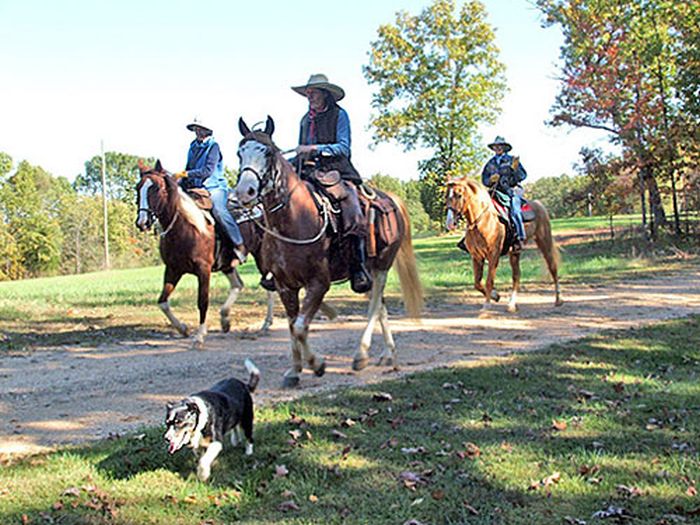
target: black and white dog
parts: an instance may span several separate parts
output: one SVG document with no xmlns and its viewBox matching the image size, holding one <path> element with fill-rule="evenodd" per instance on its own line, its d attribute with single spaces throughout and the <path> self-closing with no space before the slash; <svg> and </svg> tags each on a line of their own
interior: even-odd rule
<svg viewBox="0 0 700 525">
<path fill-rule="evenodd" d="M 253 454 L 253 424 L 254 414 L 251 393 L 255 390 L 260 378 L 259 369 L 247 358 L 244 363 L 249 375 L 248 385 L 235 378 L 222 380 L 209 389 L 192 395 L 177 403 L 168 403 L 165 423 L 167 428 L 164 438 L 169 442 L 168 451 L 171 455 L 184 446 L 189 446 L 199 458 L 197 476 L 202 481 L 206 481 L 210 476 L 212 464 L 222 449 L 225 434 L 230 432 L 230 441 L 234 447 L 242 440 L 241 430 L 247 440 L 245 455 Z"/>
</svg>

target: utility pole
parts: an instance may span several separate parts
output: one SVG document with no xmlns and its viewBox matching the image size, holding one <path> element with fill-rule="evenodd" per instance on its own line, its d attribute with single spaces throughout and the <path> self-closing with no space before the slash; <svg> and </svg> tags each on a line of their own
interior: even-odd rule
<svg viewBox="0 0 700 525">
<path fill-rule="evenodd" d="M 108 230 L 108 213 L 107 202 L 106 179 L 106 165 L 103 140 L 101 140 L 101 166 L 102 190 L 103 212 L 103 223 L 104 245 L 104 268 L 109 270 L 111 266 L 110 261 L 109 249 Z"/>
</svg>

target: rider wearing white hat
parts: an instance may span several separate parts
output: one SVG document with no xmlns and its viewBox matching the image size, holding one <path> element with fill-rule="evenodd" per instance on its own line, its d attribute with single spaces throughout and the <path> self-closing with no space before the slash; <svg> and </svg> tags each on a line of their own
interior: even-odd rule
<svg viewBox="0 0 700 525">
<path fill-rule="evenodd" d="M 328 81 L 324 74 L 312 74 L 305 85 L 291 87 L 295 92 L 307 98 L 309 105 L 308 111 L 301 120 L 299 142 L 296 152 L 300 159 L 315 159 L 315 167 L 322 171 L 337 170 L 344 181 L 348 196 L 339 202 L 343 220 L 343 236 L 347 238 L 353 254 L 350 267 L 352 289 L 358 293 L 368 292 L 372 285 L 372 279 L 366 268 L 366 245 L 367 227 L 359 202 L 356 186 L 362 184 L 361 177 L 351 162 L 351 143 L 350 122 L 347 112 L 336 103 L 345 97 L 345 91 L 339 86 Z"/>
<path fill-rule="evenodd" d="M 240 230 L 227 208 L 228 186 L 224 173 L 223 158 L 218 144 L 213 137 L 213 129 L 207 121 L 197 116 L 185 127 L 196 134 L 196 138 L 190 143 L 185 170 L 174 175 L 183 189 L 198 188 L 208 189 L 213 206 L 212 214 L 217 222 L 221 225 L 234 246 L 234 251 L 238 260 L 244 263 L 246 256 L 246 250 Z"/>
<path fill-rule="evenodd" d="M 513 246 L 514 250 L 520 250 L 526 237 L 522 216 L 520 193 L 514 189 L 526 178 L 527 174 L 519 160 L 514 163 L 514 158 L 507 153 L 513 148 L 502 136 L 498 136 L 487 146 L 496 153 L 486 164 L 482 173 L 482 182 L 485 186 L 494 187 L 499 192 L 506 195 L 510 201 L 510 216 L 516 231 L 517 239 Z"/>
</svg>

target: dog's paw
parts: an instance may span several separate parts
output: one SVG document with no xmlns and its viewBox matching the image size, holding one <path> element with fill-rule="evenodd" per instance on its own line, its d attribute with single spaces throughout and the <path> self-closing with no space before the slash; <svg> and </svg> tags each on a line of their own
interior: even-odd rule
<svg viewBox="0 0 700 525">
<path fill-rule="evenodd" d="M 253 454 L 253 444 L 251 443 L 247 443 L 246 446 L 245 454 L 250 456 L 251 455 Z"/>
<path fill-rule="evenodd" d="M 211 474 L 210 468 L 200 465 L 199 465 L 197 469 L 197 476 L 200 481 L 205 482 L 208 480 Z"/>
</svg>

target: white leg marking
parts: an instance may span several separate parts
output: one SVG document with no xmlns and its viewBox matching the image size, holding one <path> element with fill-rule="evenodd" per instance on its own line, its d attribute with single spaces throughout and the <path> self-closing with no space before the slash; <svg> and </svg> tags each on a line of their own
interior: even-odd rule
<svg viewBox="0 0 700 525">
<path fill-rule="evenodd" d="M 362 335 L 361 339 L 360 348 L 357 357 L 366 357 L 370 347 L 375 324 L 378 319 L 382 303 L 382 298 L 387 276 L 387 271 L 374 272 L 373 281 L 368 308 L 368 322 Z"/>
<path fill-rule="evenodd" d="M 210 444 L 205 453 L 200 459 L 197 469 L 197 475 L 200 480 L 204 482 L 207 481 L 210 476 L 211 470 L 211 466 L 223 447 L 222 443 L 215 441 Z"/>
<path fill-rule="evenodd" d="M 253 444 L 251 443 L 247 443 L 246 446 L 245 454 L 248 455 L 252 455 L 253 453 Z"/>
<path fill-rule="evenodd" d="M 273 322 L 273 315 L 275 299 L 275 295 L 274 292 L 267 291 L 267 310 L 265 319 L 261 328 L 261 332 L 266 333 L 269 329 Z"/>
<path fill-rule="evenodd" d="M 159 306 L 172 325 L 174 327 L 184 336 L 188 336 L 188 329 L 186 325 L 180 321 L 173 313 L 168 301 L 163 303 L 159 303 Z"/>
</svg>

